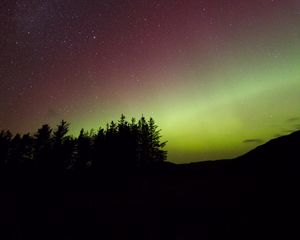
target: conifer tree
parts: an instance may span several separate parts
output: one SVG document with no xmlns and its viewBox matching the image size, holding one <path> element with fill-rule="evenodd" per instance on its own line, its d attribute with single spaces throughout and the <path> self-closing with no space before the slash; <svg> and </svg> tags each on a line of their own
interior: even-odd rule
<svg viewBox="0 0 300 240">
<path fill-rule="evenodd" d="M 62 120 L 53 133 L 53 146 L 52 157 L 50 165 L 50 168 L 52 168 L 56 171 L 61 171 L 65 169 L 71 164 L 71 160 L 73 153 L 73 141 L 71 137 L 67 136 L 67 134 L 69 130 L 69 126 L 70 124 L 63 120 Z"/>
<path fill-rule="evenodd" d="M 85 169 L 88 165 L 88 161 L 89 163 L 91 160 L 91 137 L 88 133 L 83 130 L 85 129 L 81 129 L 80 133 L 77 140 L 76 149 L 75 170 L 81 169 Z"/>
<path fill-rule="evenodd" d="M 0 168 L 2 169 L 7 164 L 9 151 L 11 143 L 12 136 L 11 132 L 7 130 L 7 131 L 2 130 L 0 133 Z"/>
<path fill-rule="evenodd" d="M 49 160 L 52 146 L 51 137 L 52 139 L 52 130 L 48 124 L 44 124 L 41 128 L 38 129 L 34 136 L 34 154 L 35 166 L 38 168 L 45 168 L 50 159 Z"/>
</svg>

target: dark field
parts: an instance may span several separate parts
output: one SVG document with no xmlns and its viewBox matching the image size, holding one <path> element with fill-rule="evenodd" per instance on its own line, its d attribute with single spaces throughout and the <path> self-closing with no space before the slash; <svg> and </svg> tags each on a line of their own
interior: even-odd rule
<svg viewBox="0 0 300 240">
<path fill-rule="evenodd" d="M 1 181 L 1 222 L 3 239 L 187 239 L 270 239 L 277 237 L 284 239 L 297 239 L 299 228 L 298 212 L 299 172 L 299 159 L 300 133 L 296 132 L 288 136 L 275 139 L 264 145 L 237 159 L 181 165 L 177 165 L 166 162 L 142 171 L 94 173 L 90 170 L 77 175 L 63 176 L 44 176 L 34 173 L 22 172 L 11 174 L 3 173 Z"/>
</svg>

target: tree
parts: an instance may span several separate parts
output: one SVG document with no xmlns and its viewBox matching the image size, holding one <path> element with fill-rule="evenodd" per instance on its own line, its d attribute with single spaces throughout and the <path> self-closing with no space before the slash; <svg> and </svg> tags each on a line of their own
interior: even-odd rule
<svg viewBox="0 0 300 240">
<path fill-rule="evenodd" d="M 20 159 L 19 158 L 20 164 L 20 165 L 23 169 L 24 167 L 28 168 L 32 168 L 33 160 L 33 137 L 28 133 L 29 134 L 24 134 L 21 139 L 19 147 Z"/>
<path fill-rule="evenodd" d="M 126 120 L 125 116 L 122 114 L 117 126 L 118 132 L 117 138 L 118 160 L 118 165 L 123 168 L 131 168 L 136 166 L 136 155 L 137 139 L 138 135 L 134 132 L 132 128 L 134 124 L 129 124 Z"/>
<path fill-rule="evenodd" d="M 51 149 L 51 144 L 52 130 L 48 124 L 44 124 L 41 128 L 40 127 L 34 135 L 34 154 L 35 166 L 38 168 L 44 168 L 49 164 Z"/>
<path fill-rule="evenodd" d="M 12 136 L 11 132 L 7 130 L 7 131 L 2 130 L 0 133 L 0 169 L 1 169 L 7 164 L 9 151 L 11 143 Z"/>
<path fill-rule="evenodd" d="M 138 161 L 141 166 L 146 166 L 157 163 L 165 161 L 167 156 L 167 151 L 163 150 L 166 144 L 166 142 L 160 142 L 161 134 L 160 136 L 160 131 L 155 123 L 154 119 L 150 118 L 148 122 L 146 121 L 145 117 L 141 117 L 138 124 L 140 133 L 139 140 L 139 144 L 138 153 L 139 151 Z"/>
<path fill-rule="evenodd" d="M 91 150 L 91 167 L 96 170 L 97 170 L 102 167 L 106 156 L 105 154 L 106 152 L 106 147 L 107 143 L 106 138 L 106 130 L 100 127 L 97 133 L 92 137 Z"/>
<path fill-rule="evenodd" d="M 165 161 L 167 158 L 167 151 L 162 149 L 165 147 L 165 146 L 167 142 L 162 142 L 160 141 L 161 137 L 160 132 L 161 131 L 155 123 L 155 122 L 153 118 L 150 118 L 148 123 L 149 125 L 149 130 L 150 152 L 149 150 L 150 159 L 152 159 L 152 162 L 155 163 Z"/>
<path fill-rule="evenodd" d="M 9 169 L 14 170 L 16 170 L 20 165 L 20 161 L 22 154 L 21 150 L 20 152 L 21 135 L 19 134 L 17 134 L 12 138 L 8 155 L 7 165 Z"/>
<path fill-rule="evenodd" d="M 83 130 L 85 129 L 81 129 L 80 133 L 77 140 L 76 147 L 76 158 L 74 166 L 76 170 L 81 170 L 87 167 L 89 162 L 91 161 L 91 137 L 88 133 Z"/>
<path fill-rule="evenodd" d="M 58 126 L 57 124 L 57 129 L 54 131 L 53 136 L 54 145 L 61 145 L 66 138 L 68 133 L 70 124 L 63 120 L 62 120 Z"/>
<path fill-rule="evenodd" d="M 62 171 L 69 167 L 72 163 L 72 160 L 74 148 L 74 140 L 69 136 L 67 136 L 69 129 L 70 124 L 63 120 L 62 120 L 53 133 L 53 146 L 52 157 L 51 162 L 49 167 L 53 170 L 56 171 Z"/>
</svg>

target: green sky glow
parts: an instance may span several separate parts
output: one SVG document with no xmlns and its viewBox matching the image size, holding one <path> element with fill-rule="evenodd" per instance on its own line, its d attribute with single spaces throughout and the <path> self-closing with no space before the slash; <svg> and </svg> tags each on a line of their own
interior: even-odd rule
<svg viewBox="0 0 300 240">
<path fill-rule="evenodd" d="M 122 112 L 129 116 L 140 116 L 140 112 L 147 116 L 153 116 L 161 128 L 164 139 L 168 140 L 169 160 L 174 161 L 195 161 L 208 159 L 229 158 L 241 154 L 279 134 L 285 134 L 290 130 L 295 130 L 293 123 L 289 123 L 287 119 L 299 116 L 300 88 L 300 55 L 298 49 L 282 49 L 278 54 L 285 56 L 280 58 L 272 57 L 271 61 L 266 61 L 264 53 L 255 57 L 250 56 L 248 61 L 244 55 L 242 59 L 237 57 L 234 61 L 230 61 L 221 68 L 217 65 L 214 69 L 205 72 L 195 69 L 180 72 L 178 78 L 187 80 L 173 79 L 183 84 L 172 85 L 172 81 L 167 79 L 169 90 L 154 92 L 152 96 L 145 100 L 134 109 L 126 109 L 126 105 L 131 106 L 135 99 L 120 102 L 117 108 L 116 104 L 113 111 L 107 113 L 107 118 L 102 118 L 102 124 L 113 119 L 118 119 L 118 112 Z M 79 126 L 96 127 L 102 113 L 97 111 L 99 105 L 95 104 L 93 117 L 84 119 L 76 116 L 78 126 L 74 125 L 74 129 L 78 130 Z M 257 139 L 257 142 L 243 143 L 246 139 Z M 169 77 L 164 74 L 164 78 Z"/>
<path fill-rule="evenodd" d="M 298 0 L 256 0 L 200 1 L 196 0 L 178 1 L 112 1 L 109 5 L 102 1 L 62 1 L 39 8 L 41 12 L 33 11 L 40 3 L 24 9 L 15 9 L 16 16 L 4 16 L 7 21 L 7 45 L 1 49 L 0 92 L 0 116 L 0 128 L 18 132 L 32 132 L 45 122 L 54 127 L 61 119 L 71 122 L 71 133 L 77 136 L 81 128 L 96 129 L 113 120 L 117 121 L 122 113 L 129 117 L 152 116 L 162 130 L 163 139 L 167 140 L 168 160 L 176 162 L 185 162 L 229 158 L 239 155 L 276 136 L 286 134 L 300 127 L 300 4 Z"/>
</svg>

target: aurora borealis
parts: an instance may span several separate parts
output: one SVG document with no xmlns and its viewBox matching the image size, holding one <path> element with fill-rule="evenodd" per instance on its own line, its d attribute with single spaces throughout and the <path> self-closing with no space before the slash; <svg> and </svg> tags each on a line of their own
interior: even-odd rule
<svg viewBox="0 0 300 240">
<path fill-rule="evenodd" d="M 77 135 L 82 127 L 86 129 L 97 128 L 112 120 L 117 120 L 122 113 L 129 117 L 152 116 L 162 130 L 163 138 L 167 140 L 168 160 L 176 162 L 183 162 L 227 158 L 237 156 L 278 135 L 286 134 L 300 127 L 300 0 L 167 0 L 163 1 L 119 0 L 85 1 L 63 0 L 30 0 L 11 1 L 5 0 L 0 5 L 0 128 L 23 133 L 33 131 L 46 122 L 54 126 L 63 118 L 71 123 L 71 132 Z"/>
</svg>

